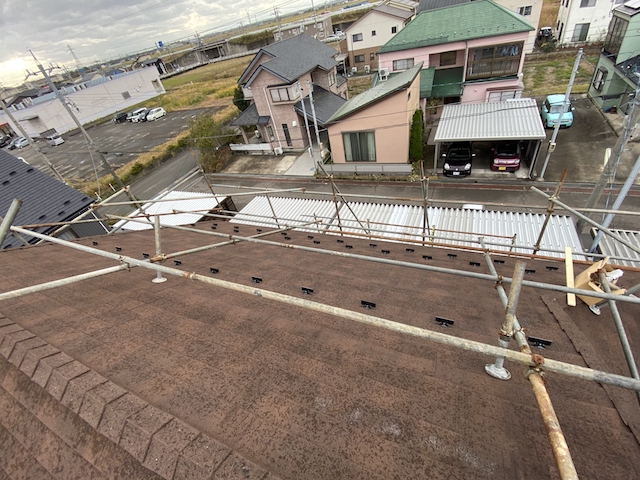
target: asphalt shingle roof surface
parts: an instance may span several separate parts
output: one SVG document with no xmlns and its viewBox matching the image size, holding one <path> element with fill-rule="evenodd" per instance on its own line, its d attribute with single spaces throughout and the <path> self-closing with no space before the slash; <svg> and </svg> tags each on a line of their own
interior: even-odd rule
<svg viewBox="0 0 640 480">
<path fill-rule="evenodd" d="M 305 34 L 301 34 L 264 47 L 263 50 L 275 57 L 262 64 L 259 68 L 263 68 L 291 83 L 304 74 L 319 67 L 327 71 L 338 65 L 334 57 L 340 52 Z"/>
<path fill-rule="evenodd" d="M 390 76 L 385 82 L 380 82 L 375 86 L 351 99 L 347 102 L 330 117 L 329 122 L 335 122 L 365 108 L 410 85 L 419 73 L 423 63 L 419 64 L 395 76 Z"/>
<path fill-rule="evenodd" d="M 385 53 L 454 42 L 535 30 L 534 27 L 519 15 L 489 0 L 477 0 L 472 2 L 426 11 L 420 14 L 390 40 L 380 48 L 379 53 Z"/>
<path fill-rule="evenodd" d="M 22 225 L 65 221 L 75 217 L 86 209 L 93 202 L 91 198 L 49 176 L 5 151 L 0 149 L 0 213 L 4 217 L 14 198 L 24 201 L 13 224 Z M 8 235 L 0 248 L 13 247 L 23 245 L 14 236 Z M 52 229 L 47 228 L 35 229 L 41 233 Z"/>
<path fill-rule="evenodd" d="M 346 100 L 338 95 L 324 89 L 318 85 L 314 85 L 313 94 L 314 104 L 316 116 L 319 125 L 325 125 L 328 121 L 330 117 L 346 103 Z M 313 119 L 313 115 L 309 96 L 303 99 L 308 118 Z M 295 104 L 296 111 L 303 115 L 302 102 L 300 101 Z"/>
<path fill-rule="evenodd" d="M 531 388 L 520 366 L 506 362 L 513 375 L 508 383 L 492 379 L 483 371 L 488 357 L 344 319 L 170 275 L 164 284 L 151 283 L 156 273 L 139 267 L 0 303 L 0 312 L 15 325 L 0 321 L 0 474 L 10 471 L 9 478 L 139 478 L 140 465 L 150 466 L 167 478 L 217 478 L 321 480 L 328 479 L 538 479 L 559 478 Z M 493 283 L 403 267 L 243 242 L 181 257 L 181 270 L 293 296 L 494 345 L 504 312 Z M 640 476 L 640 408 L 633 392 L 548 373 L 547 386 L 581 479 L 626 480 Z M 521 291 L 517 313 L 528 334 L 554 341 L 540 355 L 629 375 L 609 309 L 595 317 L 583 303 L 567 308 L 562 294 L 526 287 Z M 114 261 L 63 247 L 46 245 L 0 252 L 3 275 L 0 292 L 114 265 Z M 486 266 L 469 267 L 469 262 L 485 263 L 480 254 L 442 249 L 414 245 L 410 251 L 400 244 L 343 237 L 295 231 L 268 238 L 288 243 L 388 259 L 487 272 Z M 152 230 L 97 238 L 99 249 L 140 258 L 155 247 Z M 169 253 L 211 243 L 208 236 L 162 228 L 162 251 Z M 528 280 L 565 284 L 564 262 L 554 262 L 557 271 L 546 270 L 549 260 L 530 260 Z M 640 342 L 636 305 L 618 303 L 632 345 Z M 203 231 L 233 234 L 233 225 L 220 221 L 196 224 Z M 497 273 L 510 276 L 516 259 L 503 257 Z M 621 280 L 626 287 L 639 283 L 640 274 L 628 270 Z M 448 330 L 434 322 L 436 315 L 456 321 Z M 256 228 L 240 225 L 238 235 L 256 235 Z M 362 310 L 361 299 L 376 303 L 375 310 Z M 302 295 L 301 286 L 314 289 L 312 296 Z M 253 284 L 251 276 L 262 277 L 262 284 Z M 91 247 L 91 238 L 77 241 Z M 238 467 L 234 476 L 224 468 Z"/>
</svg>

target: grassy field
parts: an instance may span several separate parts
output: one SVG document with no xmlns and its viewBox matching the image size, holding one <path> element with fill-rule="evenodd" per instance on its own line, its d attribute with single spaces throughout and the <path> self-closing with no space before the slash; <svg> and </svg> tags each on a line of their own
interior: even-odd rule
<svg viewBox="0 0 640 480">
<path fill-rule="evenodd" d="M 565 50 L 544 54 L 529 55 L 525 60 L 523 71 L 524 75 L 523 81 L 525 87 L 524 92 L 525 96 L 542 95 L 565 92 L 569 81 L 578 50 Z M 595 65 L 598 61 L 599 49 L 585 49 L 571 93 L 586 93 L 594 71 Z"/>
</svg>

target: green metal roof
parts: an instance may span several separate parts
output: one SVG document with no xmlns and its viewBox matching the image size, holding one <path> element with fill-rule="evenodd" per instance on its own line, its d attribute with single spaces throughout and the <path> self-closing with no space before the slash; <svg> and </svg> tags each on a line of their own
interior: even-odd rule
<svg viewBox="0 0 640 480">
<path fill-rule="evenodd" d="M 476 0 L 471 2 L 426 11 L 421 13 L 404 28 L 397 33 L 393 38 L 379 49 L 378 53 L 385 53 L 442 44 L 500 35 L 531 31 L 535 28 L 521 16 L 489 0 Z"/>
<path fill-rule="evenodd" d="M 385 98 L 410 85 L 421 70 L 423 63 L 421 62 L 413 67 L 395 76 L 390 76 L 385 82 L 380 82 L 375 86 L 351 99 L 347 102 L 330 117 L 327 123 L 335 122 L 367 107 Z"/>
</svg>

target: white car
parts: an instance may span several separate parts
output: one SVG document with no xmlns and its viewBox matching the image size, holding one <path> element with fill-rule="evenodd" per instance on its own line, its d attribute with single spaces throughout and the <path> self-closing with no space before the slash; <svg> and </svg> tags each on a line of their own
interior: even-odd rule
<svg viewBox="0 0 640 480">
<path fill-rule="evenodd" d="M 141 108 L 137 109 L 132 112 L 130 117 L 128 117 L 129 121 L 134 122 L 139 122 L 141 118 L 141 116 L 149 109 L 145 108 Z"/>
<path fill-rule="evenodd" d="M 146 116 L 146 121 L 153 121 L 158 119 L 166 115 L 166 111 L 163 108 L 159 107 L 151 110 L 149 112 Z"/>
<path fill-rule="evenodd" d="M 14 144 L 15 148 L 20 149 L 21 149 L 29 145 L 29 141 L 25 138 L 24 137 L 20 137 Z"/>
</svg>

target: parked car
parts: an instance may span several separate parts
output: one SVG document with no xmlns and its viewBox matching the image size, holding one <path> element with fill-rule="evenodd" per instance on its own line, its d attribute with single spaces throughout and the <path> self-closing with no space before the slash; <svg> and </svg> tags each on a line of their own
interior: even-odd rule
<svg viewBox="0 0 640 480">
<path fill-rule="evenodd" d="M 573 112 L 575 109 L 568 100 L 567 103 L 563 114 L 561 114 L 563 102 L 566 96 L 562 94 L 548 95 L 541 107 L 541 116 L 545 128 L 553 128 L 562 116 L 560 126 L 561 127 L 570 127 L 573 122 Z"/>
<path fill-rule="evenodd" d="M 14 145 L 14 148 L 21 149 L 29 145 L 29 141 L 24 137 L 18 137 L 13 145 Z"/>
<path fill-rule="evenodd" d="M 142 121 L 140 120 L 143 114 L 144 114 L 149 110 L 145 107 L 143 108 L 137 109 L 132 112 L 131 111 L 131 116 L 129 117 L 129 121 L 134 122 L 138 122 Z"/>
<path fill-rule="evenodd" d="M 50 146 L 56 146 L 64 143 L 64 140 L 59 134 L 56 133 L 49 135 L 46 137 L 47 141 Z"/>
<path fill-rule="evenodd" d="M 123 123 L 127 121 L 129 113 L 125 112 L 120 112 L 115 114 L 112 120 L 115 123 Z"/>
<path fill-rule="evenodd" d="M 473 151 L 471 142 L 453 142 L 449 147 L 446 153 L 442 155 L 446 159 L 443 168 L 443 174 L 446 176 L 465 176 L 471 174 L 472 166 L 472 160 L 475 155 Z"/>
<path fill-rule="evenodd" d="M 166 115 L 166 111 L 163 108 L 159 107 L 157 108 L 151 109 L 147 114 L 145 120 L 148 121 L 154 121 Z"/>
<path fill-rule="evenodd" d="M 4 136 L 0 137 L 0 148 L 4 147 L 10 144 L 12 140 L 12 137 L 8 135 L 2 135 Z"/>
<path fill-rule="evenodd" d="M 491 170 L 496 171 L 506 171 L 515 172 L 520 168 L 521 158 L 521 146 L 519 142 L 515 141 L 500 141 L 492 148 L 493 158 L 491 166 Z"/>
</svg>

